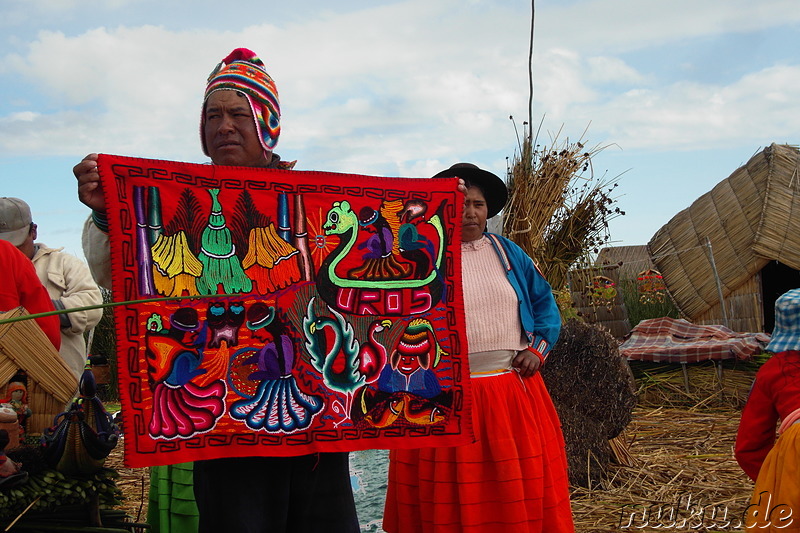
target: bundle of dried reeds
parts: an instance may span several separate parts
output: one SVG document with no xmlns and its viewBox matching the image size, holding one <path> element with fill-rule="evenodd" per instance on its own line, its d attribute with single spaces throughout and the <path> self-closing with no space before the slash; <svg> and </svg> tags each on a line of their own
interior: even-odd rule
<svg viewBox="0 0 800 533">
<path fill-rule="evenodd" d="M 631 419 L 633 407 L 636 402 L 634 380 L 626 360 L 620 356 L 618 343 L 610 333 L 600 326 L 571 318 L 564 326 L 559 340 L 551 352 L 542 374 L 561 421 L 566 446 L 570 482 L 575 485 L 589 486 L 599 480 L 614 455 L 608 441 L 621 433 Z"/>
<path fill-rule="evenodd" d="M 76 389 L 77 381 L 58 353 L 34 320 L 24 320 L 0 325 L 0 352 L 4 355 L 0 359 L 4 368 L 17 366 L 13 371 L 3 377 L 10 377 L 19 368 L 23 368 L 29 375 L 41 378 L 46 376 L 50 378 L 47 383 L 42 383 L 50 393 L 65 402 L 70 400 Z M 20 307 L 0 314 L 0 318 L 20 317 L 28 314 L 24 308 Z"/>
<path fill-rule="evenodd" d="M 508 170 L 509 200 L 504 213 L 503 233 L 518 244 L 535 260 L 552 286 L 557 289 L 564 286 L 568 269 L 588 253 L 596 253 L 601 245 L 608 241 L 607 222 L 614 217 L 625 213 L 612 206 L 615 200 L 608 194 L 616 185 L 615 180 L 595 180 L 591 159 L 606 147 L 587 148 L 584 141 L 558 141 L 557 134 L 549 146 L 541 147 L 526 136 Z"/>
<path fill-rule="evenodd" d="M 35 433 L 51 425 L 55 415 L 63 411 L 66 404 L 77 391 L 77 379 L 34 320 L 24 320 L 0 325 L 0 394 L 3 394 L 6 382 L 21 369 L 27 374 L 28 402 L 33 413 L 27 423 L 30 432 Z M 19 317 L 29 314 L 20 307 L 0 314 L 0 319 Z"/>
</svg>

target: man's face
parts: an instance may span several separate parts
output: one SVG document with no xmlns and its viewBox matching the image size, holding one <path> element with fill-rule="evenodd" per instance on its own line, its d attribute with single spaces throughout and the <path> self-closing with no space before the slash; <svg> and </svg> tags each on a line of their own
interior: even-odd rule
<svg viewBox="0 0 800 533">
<path fill-rule="evenodd" d="M 34 259 L 33 258 L 35 254 L 35 249 L 34 242 L 37 237 L 37 225 L 32 223 L 30 227 L 29 233 L 25 241 L 18 246 L 17 247 L 20 251 L 30 259 Z"/>
<path fill-rule="evenodd" d="M 205 118 L 203 134 L 207 149 L 213 163 L 219 165 L 258 167 L 266 166 L 271 158 L 266 155 L 258 136 L 253 115 L 246 97 L 237 91 L 229 90 L 218 90 L 209 96 L 204 110 Z"/>
</svg>

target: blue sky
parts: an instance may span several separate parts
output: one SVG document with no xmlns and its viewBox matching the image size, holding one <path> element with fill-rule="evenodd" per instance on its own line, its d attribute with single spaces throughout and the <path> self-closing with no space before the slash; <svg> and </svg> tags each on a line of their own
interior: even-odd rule
<svg viewBox="0 0 800 533">
<path fill-rule="evenodd" d="M 204 163 L 198 136 L 199 105 L 207 74 L 231 49 L 242 45 L 258 52 L 276 81 L 281 95 L 283 133 L 276 151 L 303 169 L 414 177 L 426 177 L 458 161 L 471 161 L 502 175 L 518 141 L 508 115 L 524 120 L 528 113 L 527 64 L 530 2 L 507 0 L 454 0 L 251 2 L 140 0 L 5 0 L 0 30 L 0 194 L 20 197 L 31 203 L 42 241 L 80 256 L 80 229 L 88 211 L 78 202 L 71 167 L 90 151 Z M 584 138 L 590 146 L 608 146 L 594 158 L 595 173 L 619 177 L 619 206 L 628 214 L 611 222 L 611 239 L 618 245 L 644 244 L 672 217 L 772 142 L 797 144 L 800 137 L 800 58 L 800 13 L 794 0 L 674 0 L 536 1 L 534 121 L 544 118 L 543 142 L 560 129 L 560 140 Z"/>
</svg>

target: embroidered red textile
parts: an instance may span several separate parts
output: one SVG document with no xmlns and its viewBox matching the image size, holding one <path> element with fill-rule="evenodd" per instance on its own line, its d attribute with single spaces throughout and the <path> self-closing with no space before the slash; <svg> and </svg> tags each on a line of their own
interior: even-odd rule
<svg viewBox="0 0 800 533">
<path fill-rule="evenodd" d="M 418 180 L 329 173 L 215 166 L 102 155 L 97 160 L 109 216 L 114 301 L 139 301 L 115 308 L 126 466 L 138 467 L 234 456 L 291 456 L 315 452 L 458 445 L 472 442 L 471 407 L 461 287 L 460 224 L 463 201 L 456 179 Z"/>
</svg>

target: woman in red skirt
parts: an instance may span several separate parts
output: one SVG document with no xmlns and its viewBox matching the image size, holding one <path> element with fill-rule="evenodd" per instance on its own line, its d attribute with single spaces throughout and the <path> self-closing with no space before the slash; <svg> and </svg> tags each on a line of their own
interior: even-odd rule
<svg viewBox="0 0 800 533">
<path fill-rule="evenodd" d="M 565 448 L 560 423 L 550 397 L 538 371 L 558 337 L 561 320 L 551 289 L 529 256 L 514 243 L 498 235 L 485 233 L 486 221 L 503 209 L 509 193 L 500 177 L 467 163 L 459 163 L 433 177 L 460 177 L 467 187 L 462 228 L 462 275 L 476 442 L 465 446 L 391 451 L 383 529 L 389 533 L 487 532 L 491 531 L 553 533 L 574 532 L 569 496 Z"/>
</svg>

